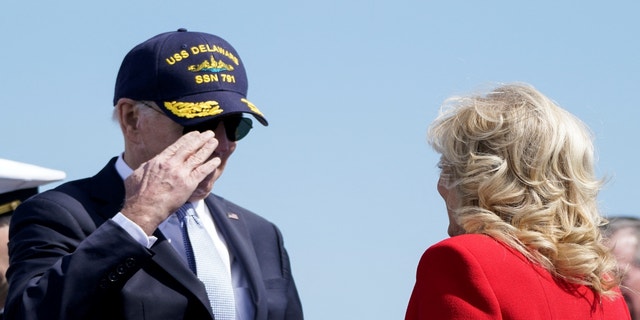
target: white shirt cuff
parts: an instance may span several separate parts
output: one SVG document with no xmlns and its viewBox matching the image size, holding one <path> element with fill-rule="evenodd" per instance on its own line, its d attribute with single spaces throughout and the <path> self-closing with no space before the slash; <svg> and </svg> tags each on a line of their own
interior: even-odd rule
<svg viewBox="0 0 640 320">
<path fill-rule="evenodd" d="M 139 243 L 147 248 L 149 248 L 157 241 L 157 237 L 153 236 L 147 236 L 145 232 L 139 226 L 119 212 L 111 219 L 120 226 Z"/>
</svg>

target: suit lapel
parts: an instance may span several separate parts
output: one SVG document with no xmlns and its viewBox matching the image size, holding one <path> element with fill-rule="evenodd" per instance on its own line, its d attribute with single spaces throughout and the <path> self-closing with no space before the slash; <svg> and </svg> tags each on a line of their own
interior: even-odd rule
<svg viewBox="0 0 640 320">
<path fill-rule="evenodd" d="M 227 246 L 230 251 L 236 259 L 238 259 L 241 266 L 245 271 L 251 286 L 251 290 L 254 304 L 256 308 L 256 319 L 267 319 L 266 309 L 268 310 L 264 284 L 261 271 L 250 236 L 241 212 L 230 212 L 224 202 L 213 194 L 204 199 L 211 213 L 217 229 L 220 231 L 226 240 Z"/>
<path fill-rule="evenodd" d="M 115 163 L 117 158 L 113 157 L 109 162 L 101 171 L 91 178 L 92 180 L 91 184 L 92 188 L 91 193 L 92 200 L 95 205 L 95 210 L 100 216 L 104 218 L 103 222 L 112 217 L 121 210 L 124 201 L 125 193 L 124 183 L 115 168 Z"/>
<path fill-rule="evenodd" d="M 151 249 L 155 254 L 151 259 L 171 276 L 176 279 L 178 283 L 187 289 L 208 309 L 210 309 L 206 290 L 203 284 L 191 270 L 182 262 L 182 258 L 178 255 L 174 248 L 158 229 L 154 234 L 158 239 Z"/>
</svg>

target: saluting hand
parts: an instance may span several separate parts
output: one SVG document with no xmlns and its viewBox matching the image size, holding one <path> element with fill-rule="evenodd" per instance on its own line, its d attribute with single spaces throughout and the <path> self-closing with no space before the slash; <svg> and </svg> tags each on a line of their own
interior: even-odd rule
<svg viewBox="0 0 640 320">
<path fill-rule="evenodd" d="M 219 157 L 210 158 L 218 143 L 212 131 L 206 131 L 202 133 L 195 131 L 184 135 L 152 159 L 142 164 L 124 181 L 125 187 L 125 202 L 121 213 L 138 225 L 144 230 L 146 234 L 151 235 L 164 220 L 188 200 L 200 182 L 215 171 L 221 162 Z"/>
</svg>

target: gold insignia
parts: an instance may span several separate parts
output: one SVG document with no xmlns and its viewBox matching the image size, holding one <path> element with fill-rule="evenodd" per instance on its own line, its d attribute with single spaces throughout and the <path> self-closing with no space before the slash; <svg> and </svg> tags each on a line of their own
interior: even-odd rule
<svg viewBox="0 0 640 320">
<path fill-rule="evenodd" d="M 219 105 L 217 101 L 191 102 L 181 102 L 174 101 L 170 102 L 164 102 L 164 106 L 175 115 L 181 118 L 186 118 L 190 119 L 195 118 L 212 116 L 217 115 L 223 112 L 223 110 Z"/>
<path fill-rule="evenodd" d="M 0 205 L 0 214 L 4 214 L 10 212 L 15 211 L 15 210 L 21 202 L 20 200 L 16 200 L 5 204 Z"/>
<path fill-rule="evenodd" d="M 233 71 L 234 67 L 231 65 L 225 63 L 221 60 L 217 61 L 214 58 L 212 54 L 209 61 L 206 60 L 198 65 L 192 65 L 188 66 L 188 70 L 193 72 L 206 71 L 212 72 Z"/>
<path fill-rule="evenodd" d="M 243 98 L 240 100 L 246 104 L 247 104 L 248 108 L 255 113 L 256 113 L 264 117 L 264 116 L 260 110 L 252 103 L 245 98 Z"/>
</svg>

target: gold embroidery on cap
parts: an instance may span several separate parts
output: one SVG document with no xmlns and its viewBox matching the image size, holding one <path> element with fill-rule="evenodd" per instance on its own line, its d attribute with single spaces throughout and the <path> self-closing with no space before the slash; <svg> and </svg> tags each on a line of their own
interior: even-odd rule
<svg viewBox="0 0 640 320">
<path fill-rule="evenodd" d="M 245 103 L 253 112 L 258 114 L 264 117 L 264 116 L 260 110 L 252 103 L 246 99 L 244 98 L 242 98 L 241 101 Z"/>
<path fill-rule="evenodd" d="M 236 64 L 234 65 L 239 65 L 239 59 L 232 53 L 224 48 L 221 47 L 216 45 L 205 44 L 201 44 L 196 46 L 191 47 L 191 52 L 195 55 L 202 53 L 210 52 L 213 53 L 219 53 L 223 55 L 234 62 Z"/>
<path fill-rule="evenodd" d="M 217 61 L 215 60 L 213 55 L 211 55 L 210 60 L 206 60 L 200 64 L 188 66 L 187 70 L 194 72 L 206 71 L 210 72 L 233 71 L 234 67 L 231 65 L 227 64 L 221 60 Z"/>
<path fill-rule="evenodd" d="M 175 115 L 181 118 L 189 118 L 187 119 L 195 118 L 211 116 L 217 115 L 223 112 L 223 110 L 219 105 L 217 101 L 191 102 L 181 102 L 173 101 L 171 102 L 164 102 L 164 107 L 170 111 Z"/>
</svg>

